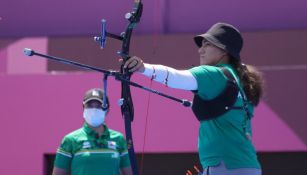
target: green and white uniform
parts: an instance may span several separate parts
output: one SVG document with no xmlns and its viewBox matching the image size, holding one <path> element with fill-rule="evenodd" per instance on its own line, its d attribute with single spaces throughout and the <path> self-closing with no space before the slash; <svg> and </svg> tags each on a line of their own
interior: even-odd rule
<svg viewBox="0 0 307 175">
<path fill-rule="evenodd" d="M 200 160 L 204 169 L 209 166 L 216 166 L 222 161 L 228 169 L 243 168 L 260 168 L 255 149 L 251 141 L 247 139 L 242 125 L 247 125 L 247 130 L 251 135 L 251 124 L 250 120 L 245 121 L 246 117 L 243 110 L 231 110 L 216 118 L 201 122 L 200 125 L 198 140 L 198 147 Z M 198 95 L 205 100 L 209 100 L 215 98 L 223 91 L 226 86 L 227 78 L 219 67 L 202 65 L 202 66 L 195 67 L 189 70 L 197 81 L 198 87 Z M 236 79 L 240 85 L 239 79 L 234 70 L 230 65 L 217 65 L 227 68 Z M 242 96 L 239 94 L 234 106 L 243 106 Z M 249 103 L 249 112 L 253 114 L 254 107 Z"/>
<path fill-rule="evenodd" d="M 110 129 L 104 124 L 104 133 L 99 137 L 97 133 L 93 130 L 85 123 L 83 127 L 65 136 L 60 146 L 57 151 L 56 158 L 54 164 L 55 167 L 67 170 L 73 175 L 120 175 L 120 168 L 130 167 L 130 163 L 128 155 L 127 146 L 126 142 L 122 134 L 116 131 Z"/>
</svg>

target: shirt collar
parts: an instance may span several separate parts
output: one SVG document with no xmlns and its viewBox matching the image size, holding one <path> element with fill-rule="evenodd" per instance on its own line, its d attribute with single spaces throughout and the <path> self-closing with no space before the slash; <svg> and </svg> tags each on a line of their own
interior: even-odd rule
<svg viewBox="0 0 307 175">
<path fill-rule="evenodd" d="M 221 63 L 220 63 L 215 66 L 217 67 L 224 67 L 233 68 L 231 64 Z"/>
<path fill-rule="evenodd" d="M 91 129 L 85 121 L 83 127 L 83 128 L 86 133 L 92 136 L 96 136 L 97 134 L 96 130 L 95 132 L 92 128 Z M 104 124 L 103 123 L 104 131 L 102 134 L 102 136 L 105 136 L 109 134 L 109 130 L 107 126 Z"/>
</svg>

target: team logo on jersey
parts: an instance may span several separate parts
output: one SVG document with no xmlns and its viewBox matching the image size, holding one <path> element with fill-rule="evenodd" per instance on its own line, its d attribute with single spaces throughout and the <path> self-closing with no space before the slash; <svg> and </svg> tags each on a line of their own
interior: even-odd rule
<svg viewBox="0 0 307 175">
<path fill-rule="evenodd" d="M 91 146 L 90 142 L 86 141 L 84 142 L 83 143 L 82 149 L 83 148 L 84 149 L 92 147 Z"/>
<path fill-rule="evenodd" d="M 242 98 L 241 92 L 240 94 L 239 92 L 237 98 Z"/>
<path fill-rule="evenodd" d="M 112 141 L 108 141 L 108 148 L 112 149 L 116 149 L 116 142 Z"/>
</svg>

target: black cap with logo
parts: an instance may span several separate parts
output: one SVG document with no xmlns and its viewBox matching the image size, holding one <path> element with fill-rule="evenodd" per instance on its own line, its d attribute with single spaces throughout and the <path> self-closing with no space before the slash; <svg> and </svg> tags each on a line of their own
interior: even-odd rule
<svg viewBox="0 0 307 175">
<path fill-rule="evenodd" d="M 104 92 L 103 90 L 98 88 L 93 88 L 95 89 L 91 89 L 86 92 L 83 99 L 83 104 L 85 104 L 90 101 L 92 100 L 96 100 L 100 102 L 102 104 L 104 103 L 104 99 L 103 101 L 104 96 Z M 109 101 L 107 96 L 106 101 L 106 103 L 109 104 Z"/>
</svg>

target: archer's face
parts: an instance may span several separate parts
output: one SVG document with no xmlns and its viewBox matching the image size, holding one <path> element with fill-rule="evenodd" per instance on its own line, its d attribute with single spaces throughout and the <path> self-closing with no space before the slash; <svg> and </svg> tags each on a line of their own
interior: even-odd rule
<svg viewBox="0 0 307 175">
<path fill-rule="evenodd" d="M 223 57 L 224 57 L 226 53 L 221 49 L 217 47 L 205 40 L 203 40 L 202 45 L 199 49 L 198 51 L 200 56 L 200 65 L 215 65 L 220 62 Z"/>
</svg>

